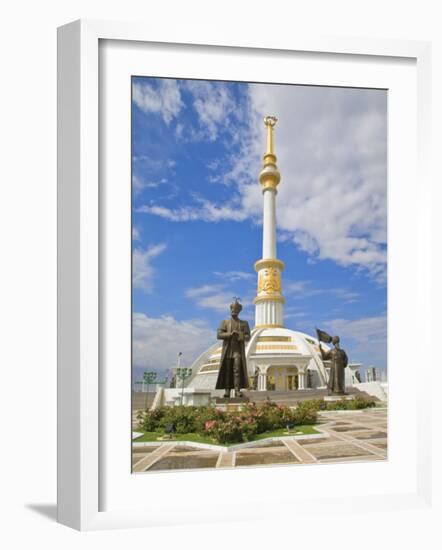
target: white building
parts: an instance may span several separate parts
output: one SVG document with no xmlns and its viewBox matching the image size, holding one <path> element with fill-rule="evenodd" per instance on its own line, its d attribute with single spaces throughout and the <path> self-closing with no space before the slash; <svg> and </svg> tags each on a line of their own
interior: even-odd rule
<svg viewBox="0 0 442 550">
<path fill-rule="evenodd" d="M 255 323 L 250 340 L 246 346 L 246 354 L 250 385 L 259 391 L 274 390 L 305 390 L 311 388 L 326 388 L 328 377 L 327 365 L 321 360 L 317 338 L 286 328 L 284 322 L 284 302 L 281 273 L 284 269 L 284 262 L 277 258 L 276 241 L 276 204 L 277 188 L 280 182 L 280 174 L 277 167 L 273 143 L 273 130 L 277 118 L 268 116 L 264 120 L 267 130 L 267 150 L 263 158 L 263 167 L 259 177 L 263 195 L 263 237 L 262 258 L 255 263 L 255 269 L 257 273 L 257 291 L 255 299 Z M 186 384 L 187 388 L 198 390 L 214 390 L 219 370 L 222 345 L 219 340 L 192 364 L 193 374 Z M 346 384 L 352 385 L 358 382 L 356 373 L 362 365 L 352 363 L 346 370 Z"/>
</svg>

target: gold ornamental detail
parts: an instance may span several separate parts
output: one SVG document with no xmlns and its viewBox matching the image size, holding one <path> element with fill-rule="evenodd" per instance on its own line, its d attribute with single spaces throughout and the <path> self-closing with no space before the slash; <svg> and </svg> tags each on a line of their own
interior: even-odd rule
<svg viewBox="0 0 442 550">
<path fill-rule="evenodd" d="M 294 350 L 299 348 L 294 344 L 289 344 L 285 345 L 285 344 L 280 345 L 264 344 L 258 344 L 256 347 L 257 350 Z"/>
<path fill-rule="evenodd" d="M 273 267 L 279 269 L 279 271 L 283 271 L 285 266 L 284 262 L 282 260 L 270 258 L 266 258 L 268 259 L 261 259 L 256 262 L 255 263 L 254 267 L 257 272 L 262 269 L 270 267 Z"/>
<path fill-rule="evenodd" d="M 272 293 L 268 293 L 270 294 L 266 294 L 259 296 L 255 297 L 254 301 L 254 305 L 255 304 L 267 301 L 278 302 L 283 304 L 286 302 L 285 301 L 284 297 L 280 294 Z"/>
<path fill-rule="evenodd" d="M 292 338 L 289 336 L 282 336 L 279 335 L 275 336 L 259 336 L 257 339 L 258 342 L 291 342 Z"/>
<path fill-rule="evenodd" d="M 263 159 L 264 161 L 263 167 L 259 176 L 259 180 L 262 186 L 263 192 L 269 189 L 276 191 L 277 187 L 280 182 L 280 174 L 276 164 L 277 157 L 274 153 L 274 146 L 273 129 L 277 122 L 277 118 L 274 116 L 265 116 L 264 121 L 267 131 L 267 149 Z"/>
<path fill-rule="evenodd" d="M 269 267 L 260 271 L 258 279 L 258 293 L 264 292 L 267 293 L 279 293 L 281 290 L 281 276 L 279 270 L 273 267 Z"/>
</svg>

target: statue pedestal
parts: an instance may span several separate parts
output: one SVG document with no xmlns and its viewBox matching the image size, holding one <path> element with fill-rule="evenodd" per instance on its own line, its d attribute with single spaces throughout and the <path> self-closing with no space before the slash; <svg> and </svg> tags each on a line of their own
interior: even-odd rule
<svg viewBox="0 0 442 550">
<path fill-rule="evenodd" d="M 248 404 L 250 400 L 246 397 L 224 398 L 216 398 L 215 403 L 216 408 L 224 411 L 231 412 L 237 412 L 242 410 L 246 404 Z"/>
<path fill-rule="evenodd" d="M 335 394 L 337 395 L 332 395 L 324 396 L 324 398 L 323 398 L 325 402 L 334 402 L 343 400 L 354 400 L 354 396 L 353 395 L 341 394 Z"/>
</svg>

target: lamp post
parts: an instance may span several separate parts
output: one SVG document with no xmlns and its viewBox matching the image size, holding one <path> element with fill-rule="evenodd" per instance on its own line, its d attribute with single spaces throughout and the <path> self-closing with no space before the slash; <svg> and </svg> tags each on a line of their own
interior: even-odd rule
<svg viewBox="0 0 442 550">
<path fill-rule="evenodd" d="M 177 362 L 176 375 L 176 379 L 180 379 L 181 381 L 181 398 L 180 402 L 182 406 L 183 404 L 184 384 L 186 379 L 190 377 L 192 374 L 192 368 L 185 367 L 181 367 L 181 362 L 182 352 L 179 352 L 178 355 Z"/>
<path fill-rule="evenodd" d="M 155 383 L 157 375 L 157 373 L 153 371 L 145 371 L 143 375 L 143 380 L 146 384 L 147 385 L 147 389 L 145 399 L 145 407 L 143 408 L 147 409 L 147 401 L 149 390 L 149 385 Z"/>
</svg>

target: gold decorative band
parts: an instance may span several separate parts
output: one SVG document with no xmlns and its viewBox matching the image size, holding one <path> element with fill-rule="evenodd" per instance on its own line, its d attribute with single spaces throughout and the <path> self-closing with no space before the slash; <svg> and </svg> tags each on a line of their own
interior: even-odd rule
<svg viewBox="0 0 442 550">
<path fill-rule="evenodd" d="M 274 336 L 270 335 L 271 336 L 262 336 L 258 337 L 257 341 L 260 342 L 291 342 L 292 340 L 293 339 L 289 336 L 282 336 L 278 335 Z"/>
<path fill-rule="evenodd" d="M 278 324 L 257 324 L 259 325 L 255 325 L 254 330 L 256 329 L 269 328 L 284 328 L 284 325 Z"/>
<path fill-rule="evenodd" d="M 254 266 L 256 272 L 257 271 L 258 271 L 265 268 L 271 267 L 275 267 L 282 271 L 284 270 L 285 265 L 283 261 L 278 259 L 273 259 L 270 258 L 266 259 L 261 259 L 256 262 Z"/>
<path fill-rule="evenodd" d="M 259 344 L 256 346 L 256 350 L 293 350 L 298 349 L 298 346 L 294 344 Z"/>
<path fill-rule="evenodd" d="M 219 371 L 220 367 L 219 361 L 218 364 L 207 364 L 201 367 L 197 374 L 200 374 L 210 372 L 215 372 Z"/>
<path fill-rule="evenodd" d="M 274 165 L 276 168 L 276 163 L 277 159 L 274 153 L 267 153 L 263 156 L 264 164 L 265 165 L 271 164 Z"/>
<path fill-rule="evenodd" d="M 266 182 L 266 183 L 262 185 L 262 191 L 263 193 L 268 190 L 273 190 L 277 195 L 277 184 L 275 184 L 272 182 Z"/>
<path fill-rule="evenodd" d="M 260 296 L 256 296 L 254 300 L 254 304 L 260 303 L 266 301 L 274 301 L 285 304 L 285 300 L 283 296 L 279 294 L 267 294 Z"/>
</svg>

